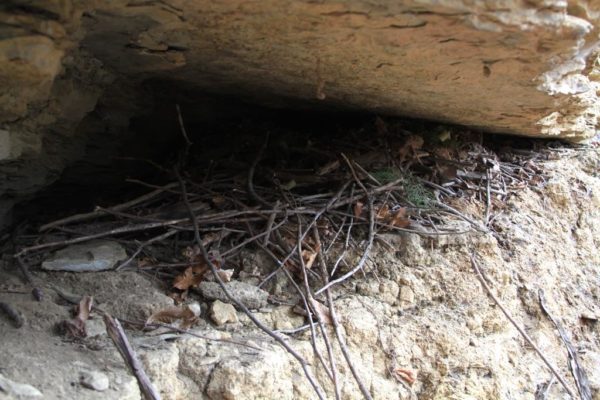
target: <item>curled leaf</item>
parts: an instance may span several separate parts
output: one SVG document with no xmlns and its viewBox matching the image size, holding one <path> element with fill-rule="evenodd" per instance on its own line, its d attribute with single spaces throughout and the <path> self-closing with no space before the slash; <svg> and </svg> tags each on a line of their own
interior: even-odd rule
<svg viewBox="0 0 600 400">
<path fill-rule="evenodd" d="M 147 327 L 157 323 L 168 324 L 172 324 L 176 323 L 177 327 L 181 329 L 189 329 L 193 324 L 197 322 L 201 312 L 200 304 L 196 303 L 191 303 L 187 305 L 179 307 L 174 306 L 165 308 L 156 312 L 150 316 L 146 322 Z"/>
</svg>

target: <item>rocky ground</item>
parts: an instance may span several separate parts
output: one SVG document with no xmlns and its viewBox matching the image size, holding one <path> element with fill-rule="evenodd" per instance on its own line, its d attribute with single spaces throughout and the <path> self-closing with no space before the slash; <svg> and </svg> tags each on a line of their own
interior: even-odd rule
<svg viewBox="0 0 600 400">
<path fill-rule="evenodd" d="M 600 400 L 600 252 L 600 154 L 597 147 L 559 149 L 539 165 L 549 178 L 541 185 L 524 187 L 506 200 L 506 207 L 493 219 L 493 232 L 427 237 L 411 233 L 380 235 L 363 274 L 358 274 L 333 290 L 338 316 L 357 372 L 374 399 L 568 399 L 567 394 L 540 358 L 486 293 L 471 266 L 470 255 L 474 253 L 494 293 L 576 392 L 565 348 L 554 325 L 540 307 L 539 291 L 543 291 L 549 313 L 563 325 L 588 376 L 593 399 Z M 68 341 L 56 331 L 56 324 L 71 317 L 72 305 L 64 301 L 64 294 L 93 295 L 97 306 L 122 320 L 143 321 L 156 311 L 174 305 L 160 277 L 131 271 L 82 273 L 34 271 L 36 279 L 44 283 L 44 300 L 38 303 L 31 296 L 17 269 L 9 262 L 10 254 L 4 254 L 1 273 L 0 301 L 10 304 L 24 316 L 23 326 L 17 329 L 3 313 L 0 318 L 0 399 L 28 397 L 87 399 L 140 399 L 139 387 L 106 333 L 101 316 L 93 312 L 86 323 L 87 338 Z M 202 314 L 191 331 L 201 337 L 161 331 L 143 332 L 128 326 L 127 333 L 149 376 L 164 399 L 281 399 L 316 398 L 298 363 L 286 351 L 254 326 L 246 315 L 206 295 L 191 297 L 200 302 Z M 257 302 L 255 316 L 273 329 L 288 330 L 305 325 L 305 317 L 294 312 L 289 304 Z M 286 340 L 309 361 L 329 399 L 334 397 L 333 386 L 314 355 L 309 331 L 285 334 Z M 245 251 L 238 280 L 251 284 L 274 267 L 272 261 L 257 252 Z M 363 398 L 342 356 L 338 344 L 333 344 L 343 399 Z M 474 219 L 483 218 L 485 202 L 458 198 L 451 204 Z M 279 275 L 267 289 L 275 298 L 290 289 Z"/>
</svg>

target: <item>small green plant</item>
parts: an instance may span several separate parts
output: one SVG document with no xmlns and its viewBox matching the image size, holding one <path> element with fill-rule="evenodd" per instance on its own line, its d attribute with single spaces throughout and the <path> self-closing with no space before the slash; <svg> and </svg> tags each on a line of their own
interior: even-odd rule
<svg viewBox="0 0 600 400">
<path fill-rule="evenodd" d="M 402 172 L 397 168 L 389 167 L 391 168 L 386 168 L 376 171 L 371 174 L 374 178 L 382 184 L 386 184 L 396 180 L 402 176 Z"/>
<path fill-rule="evenodd" d="M 371 175 L 382 184 L 386 184 L 402 178 L 404 178 L 401 184 L 404 189 L 405 200 L 417 207 L 428 207 L 434 199 L 433 192 L 430 190 L 410 172 L 404 172 L 397 168 L 389 167 L 372 172 Z"/>
<path fill-rule="evenodd" d="M 417 207 L 426 207 L 430 205 L 434 200 L 434 193 L 430 190 L 420 181 L 413 175 L 409 173 L 403 183 L 405 192 L 405 197 L 408 202 L 413 204 Z"/>
</svg>

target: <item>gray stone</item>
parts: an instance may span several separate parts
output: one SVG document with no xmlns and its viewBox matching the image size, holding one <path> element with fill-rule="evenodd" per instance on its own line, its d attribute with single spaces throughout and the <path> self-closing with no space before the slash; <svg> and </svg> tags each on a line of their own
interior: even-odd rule
<svg viewBox="0 0 600 400">
<path fill-rule="evenodd" d="M 55 252 L 52 256 L 42 263 L 42 268 L 46 270 L 54 270 L 78 272 L 89 272 L 106 270 L 113 268 L 118 262 L 128 258 L 125 249 L 119 243 L 110 241 L 99 240 L 81 244 L 73 245 L 61 250 Z"/>
<path fill-rule="evenodd" d="M 224 303 L 219 300 L 215 300 L 211 306 L 210 311 L 210 316 L 213 321 L 216 325 L 221 326 L 227 323 L 233 323 L 238 322 L 237 314 L 235 308 L 230 304 Z"/>
<path fill-rule="evenodd" d="M 267 305 L 267 301 L 269 293 L 255 286 L 243 282 L 235 281 L 225 283 L 225 285 L 231 295 L 243 304 L 250 309 L 259 309 Z M 219 300 L 226 303 L 231 303 L 217 282 L 201 282 L 198 289 L 205 298 L 211 300 Z"/>
<path fill-rule="evenodd" d="M 12 395 L 18 398 L 25 397 L 39 397 L 43 395 L 39 390 L 32 386 L 28 384 L 18 383 L 11 380 L 7 378 L 0 374 L 0 391 L 7 393 L 8 395 Z"/>
<path fill-rule="evenodd" d="M 86 388 L 98 391 L 104 391 L 108 389 L 110 383 L 109 379 L 107 375 L 101 372 L 97 371 L 92 371 L 84 370 L 80 372 L 80 383 Z"/>
</svg>

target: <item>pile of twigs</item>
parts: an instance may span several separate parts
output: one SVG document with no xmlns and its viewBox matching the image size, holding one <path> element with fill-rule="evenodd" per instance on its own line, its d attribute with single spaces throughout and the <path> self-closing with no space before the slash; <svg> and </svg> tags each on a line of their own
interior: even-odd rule
<svg viewBox="0 0 600 400">
<path fill-rule="evenodd" d="M 219 270 L 235 269 L 235 259 L 246 247 L 265 252 L 277 266 L 272 272 L 262 277 L 261 287 L 277 273 L 285 274 L 297 292 L 307 316 L 315 353 L 333 383 L 336 398 L 340 398 L 338 373 L 326 324 L 332 326 L 339 346 L 364 396 L 371 398 L 352 363 L 338 324 L 331 288 L 344 282 L 358 272 L 363 271 L 380 232 L 409 232 L 425 236 L 459 234 L 473 230 L 489 232 L 494 206 L 538 173 L 534 166 L 505 161 L 476 143 L 470 142 L 449 150 L 423 151 L 423 141 L 413 136 L 391 134 L 385 130 L 371 144 L 348 146 L 314 169 L 275 171 L 261 165 L 269 151 L 269 135 L 249 163 L 241 168 L 224 164 L 199 178 L 188 171 L 191 144 L 180 117 L 180 125 L 186 146 L 176 167 L 172 169 L 172 182 L 159 185 L 133 180 L 132 184 L 148 187 L 146 194 L 112 207 L 98 207 L 92 212 L 75 215 L 43 225 L 35 242 L 20 249 L 16 255 L 23 267 L 31 264 L 46 252 L 68 245 L 100 238 L 112 238 L 128 245 L 131 249 L 130 256 L 115 269 L 134 268 L 173 280 L 192 264 L 203 264 L 203 269 L 194 269 L 194 273 L 213 275 L 232 302 L 248 315 L 253 322 L 284 347 L 299 361 L 319 397 L 325 397 L 306 360 L 283 339 L 282 333 L 272 331 L 253 316 L 251 312 L 228 292 Z M 483 221 L 462 213 L 446 203 L 444 198 L 464 196 L 473 192 L 487 203 Z M 327 348 L 326 358 L 317 350 L 318 330 Z M 464 221 L 460 230 L 450 220 Z"/>
</svg>

